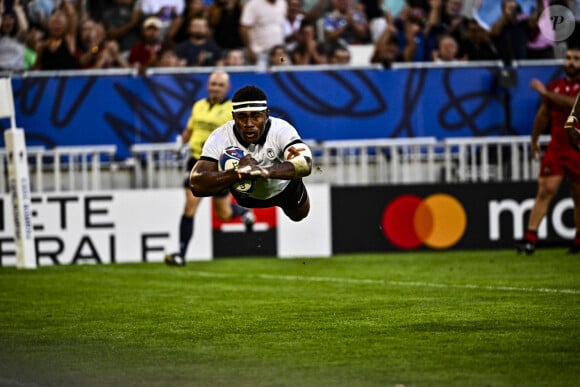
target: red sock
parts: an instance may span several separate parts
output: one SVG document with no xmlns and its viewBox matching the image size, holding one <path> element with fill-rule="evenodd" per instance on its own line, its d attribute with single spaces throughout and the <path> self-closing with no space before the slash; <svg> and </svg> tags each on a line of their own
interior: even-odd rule
<svg viewBox="0 0 580 387">
<path fill-rule="evenodd" d="M 533 243 L 531 244 L 536 244 L 538 239 L 537 232 L 537 230 L 527 230 L 524 236 L 524 239 L 528 242 Z M 579 236 L 577 233 L 577 236 L 580 237 L 580 234 Z M 579 238 L 579 244 L 580 242 L 580 238 Z"/>
<path fill-rule="evenodd" d="M 573 243 L 574 245 L 579 246 L 580 246 L 580 232 L 576 232 L 575 237 Z"/>
</svg>

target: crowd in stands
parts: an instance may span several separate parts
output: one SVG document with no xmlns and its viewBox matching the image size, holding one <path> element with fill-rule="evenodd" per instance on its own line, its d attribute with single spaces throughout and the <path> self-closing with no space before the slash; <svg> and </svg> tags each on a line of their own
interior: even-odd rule
<svg viewBox="0 0 580 387">
<path fill-rule="evenodd" d="M 500 60 L 508 64 L 513 60 L 530 59 L 549 59 L 558 57 L 558 43 L 539 32 L 539 17 L 544 9 L 555 4 L 568 6 L 577 14 L 580 9 L 580 0 L 537 0 L 532 12 L 524 13 L 517 0 L 496 0 L 497 7 L 501 7 L 501 16 L 488 27 L 476 18 L 475 6 L 481 1 L 469 0 L 0 0 L 0 71 L 56 70 L 120 68 L 135 68 L 142 72 L 151 67 L 210 66 L 259 66 L 339 64 L 348 65 L 351 61 L 351 49 L 356 45 L 366 45 L 373 48 L 369 61 L 389 68 L 394 62 L 432 62 Z"/>
</svg>

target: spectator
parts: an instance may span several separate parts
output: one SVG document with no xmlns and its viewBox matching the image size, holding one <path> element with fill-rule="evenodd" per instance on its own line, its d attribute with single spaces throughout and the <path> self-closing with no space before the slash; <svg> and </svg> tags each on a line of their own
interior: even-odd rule
<svg viewBox="0 0 580 387">
<path fill-rule="evenodd" d="M 89 18 L 97 23 L 101 23 L 103 20 L 103 14 L 104 8 L 111 4 L 114 0 L 54 0 L 57 1 L 78 1 L 81 6 L 86 10 L 86 13 L 79 19 L 81 23 L 85 18 Z"/>
<path fill-rule="evenodd" d="M 330 0 L 301 0 L 301 9 L 304 14 L 306 18 L 315 23 L 319 19 L 327 12 L 330 11 Z"/>
<path fill-rule="evenodd" d="M 549 0 L 536 0 L 536 10 L 530 16 L 528 39 L 526 54 L 526 59 L 555 59 L 555 39 L 547 37 L 540 31 L 538 18 L 541 13 L 550 5 L 551 1 Z"/>
<path fill-rule="evenodd" d="M 56 9 L 56 2 L 52 0 L 33 0 L 26 2 L 26 12 L 29 22 L 35 23 L 44 27 L 48 26 L 50 16 L 53 14 Z"/>
<path fill-rule="evenodd" d="M 371 63 L 377 63 L 382 65 L 382 67 L 386 69 L 391 68 L 394 62 L 403 62 L 404 59 L 399 47 L 399 41 L 396 34 L 393 34 L 389 29 L 385 28 L 379 38 L 374 45 L 373 53 L 370 60 Z"/>
<path fill-rule="evenodd" d="M 284 23 L 284 37 L 286 45 L 290 45 L 294 43 L 298 40 L 298 32 L 300 28 L 302 22 L 305 18 L 305 15 L 302 11 L 302 0 L 287 0 L 288 6 Z"/>
<path fill-rule="evenodd" d="M 271 48 L 280 44 L 284 44 L 284 34 L 283 29 L 287 6 L 286 0 L 249 0 L 247 4 L 243 7 L 240 22 L 240 34 L 245 46 L 247 50 L 249 62 L 253 64 L 266 65 L 268 61 L 267 57 Z"/>
<path fill-rule="evenodd" d="M 25 54 L 26 50 L 25 41 L 26 35 L 28 28 L 28 22 L 23 8 L 18 0 L 13 3 L 12 9 L 6 10 L 1 14 L 0 37 L 0 70 L 21 71 L 25 69 Z"/>
<path fill-rule="evenodd" d="M 314 23 L 322 17 L 326 12 L 330 11 L 330 0 L 302 0 L 302 6 L 301 4 L 302 11 L 306 14 L 307 18 L 314 22 Z"/>
<path fill-rule="evenodd" d="M 77 55 L 79 59 L 79 63 L 82 68 L 96 68 L 129 67 L 130 65 L 120 53 L 118 43 L 113 40 L 107 41 L 105 38 L 105 31 L 103 25 L 90 19 L 86 19 L 81 23 L 80 36 L 77 48 Z"/>
<path fill-rule="evenodd" d="M 185 7 L 185 0 L 142 0 L 141 10 L 145 17 L 155 16 L 161 21 L 160 34 L 160 40 L 167 45 L 173 45 L 175 36 L 183 21 L 183 14 Z"/>
<path fill-rule="evenodd" d="M 25 57 L 25 70 L 31 70 L 36 62 L 38 49 L 44 37 L 45 33 L 44 29 L 40 26 L 34 23 L 29 26 L 26 37 Z"/>
<path fill-rule="evenodd" d="M 350 64 L 351 58 L 350 52 L 346 46 L 338 45 L 336 45 L 333 49 L 333 50 L 330 57 L 329 63 L 332 64 L 341 65 L 345 65 Z"/>
<path fill-rule="evenodd" d="M 525 15 L 516 0 L 503 0 L 501 4 L 502 14 L 500 18 L 492 25 L 490 33 L 493 39 L 501 58 L 505 64 L 511 64 L 513 60 L 517 60 L 526 59 L 527 46 L 530 29 L 536 26 L 535 18 L 530 18 Z"/>
<path fill-rule="evenodd" d="M 333 0 L 333 7 L 331 12 L 327 13 L 324 19 L 324 26 L 325 40 L 332 48 L 338 44 L 342 45 L 359 44 L 370 42 L 369 33 L 369 26 L 365 15 L 353 5 L 352 0 Z"/>
<path fill-rule="evenodd" d="M 72 4 L 76 12 L 79 25 L 81 21 L 87 19 L 85 18 L 90 18 L 90 11 L 88 6 L 87 8 L 87 0 L 53 0 L 56 5 L 65 1 Z M 99 9 L 101 9 L 103 5 L 99 4 Z M 98 2 L 104 0 L 95 0 Z M 105 0 L 108 3 L 109 0 Z M 100 12 L 96 13 L 100 15 Z"/>
<path fill-rule="evenodd" d="M 433 60 L 431 54 L 436 45 L 432 38 L 427 36 L 424 32 L 426 25 L 426 15 L 422 6 L 417 5 L 413 6 L 406 6 L 395 21 L 400 47 L 405 62 L 420 62 Z"/>
<path fill-rule="evenodd" d="M 316 34 L 315 25 L 306 19 L 304 19 L 301 24 L 298 35 L 298 39 L 291 52 L 291 59 L 294 64 L 299 65 L 310 65 L 323 64 L 327 63 L 327 58 L 324 45 L 316 39 Z"/>
<path fill-rule="evenodd" d="M 494 44 L 493 43 L 489 34 L 475 19 L 469 19 L 467 23 L 467 27 L 464 40 L 462 45 L 463 47 L 463 51 L 467 59 L 472 61 L 485 60 L 495 60 L 499 59 L 499 54 Z"/>
<path fill-rule="evenodd" d="M 448 26 L 446 31 L 455 37 L 456 28 L 462 28 L 466 26 L 467 16 L 473 15 L 476 5 L 476 0 L 444 0 L 444 6 L 442 16 L 442 23 Z"/>
<path fill-rule="evenodd" d="M 284 35 L 287 48 L 292 48 L 292 44 L 296 42 L 298 37 L 298 32 L 303 21 L 305 20 L 314 24 L 316 29 L 315 23 L 321 15 L 323 10 L 327 3 L 327 0 L 318 0 L 308 12 L 304 11 L 303 4 L 303 0 L 287 0 L 288 4 L 288 8 L 284 25 Z"/>
<path fill-rule="evenodd" d="M 245 47 L 240 35 L 240 21 L 242 10 L 239 0 L 215 0 L 208 8 L 208 18 L 209 26 L 213 32 L 213 38 L 217 45 L 224 49 L 237 49 Z"/>
<path fill-rule="evenodd" d="M 269 59 L 268 64 L 271 68 L 273 66 L 290 65 L 292 64 L 289 53 L 286 49 L 285 45 L 281 44 L 275 46 L 271 48 L 269 55 Z"/>
<path fill-rule="evenodd" d="M 379 39 L 386 28 L 390 29 L 392 33 L 396 31 L 393 17 L 392 17 L 391 13 L 382 9 L 383 0 L 360 0 L 360 3 L 364 6 L 364 10 L 366 18 L 369 23 L 369 28 L 370 38 L 373 43 Z"/>
<path fill-rule="evenodd" d="M 451 35 L 458 44 L 463 40 L 464 34 L 467 27 L 467 22 L 462 13 L 464 0 L 433 0 L 429 1 L 430 9 L 428 14 L 426 26 L 423 33 L 431 37 L 436 43 L 442 34 Z"/>
<path fill-rule="evenodd" d="M 405 0 L 406 5 L 403 7 L 402 14 L 407 13 L 409 9 L 416 10 L 421 10 L 421 11 L 424 15 L 428 14 L 431 8 L 430 4 L 430 0 Z"/>
<path fill-rule="evenodd" d="M 33 68 L 35 70 L 71 70 L 80 68 L 76 55 L 76 35 L 78 23 L 78 14 L 73 4 L 68 2 L 62 2 L 48 20 L 48 32 L 46 37 L 39 46 L 37 59 Z"/>
<path fill-rule="evenodd" d="M 569 0 L 568 2 L 568 6 L 574 16 L 575 22 L 575 31 L 580 31 L 580 0 Z"/>
<path fill-rule="evenodd" d="M 210 34 L 207 19 L 195 18 L 190 21 L 189 28 L 189 39 L 177 45 L 175 52 L 180 58 L 185 59 L 187 66 L 214 66 L 221 58 L 221 50 L 213 41 L 209 39 Z"/>
<path fill-rule="evenodd" d="M 186 2 L 185 9 L 182 16 L 182 22 L 175 35 L 173 40 L 175 44 L 181 43 L 189 39 L 189 35 L 188 31 L 190 23 L 190 21 L 196 18 L 200 18 L 207 19 L 208 13 L 208 8 L 203 0 L 187 0 Z"/>
<path fill-rule="evenodd" d="M 140 28 L 142 15 L 140 7 L 137 0 L 113 0 L 113 3 L 108 5 L 103 11 L 103 24 L 106 31 L 106 35 L 108 39 L 118 41 L 120 52 L 128 52 L 133 46 L 139 42 L 140 38 Z"/>
<path fill-rule="evenodd" d="M 179 58 L 172 47 L 164 47 L 159 51 L 156 61 L 151 66 L 158 67 L 182 67 L 186 66 L 186 60 Z"/>
<path fill-rule="evenodd" d="M 454 37 L 450 34 L 444 34 L 439 36 L 438 41 L 437 49 L 433 51 L 433 62 L 451 62 L 461 60 L 465 60 L 465 58 L 459 58 L 459 46 L 457 42 Z"/>
<path fill-rule="evenodd" d="M 146 19 L 143 23 L 142 30 L 142 36 L 141 41 L 132 47 L 129 54 L 128 60 L 131 65 L 136 67 L 143 74 L 146 68 L 157 61 L 157 55 L 161 49 L 160 31 L 162 24 L 161 20 L 157 17 L 151 16 Z"/>
<path fill-rule="evenodd" d="M 242 49 L 230 49 L 226 51 L 223 59 L 219 63 L 219 65 L 226 66 L 244 66 L 247 64 L 244 52 Z"/>
<path fill-rule="evenodd" d="M 80 27 L 77 42 L 77 50 L 76 54 L 78 58 L 80 66 L 83 68 L 93 68 L 99 54 L 103 52 L 104 46 L 104 38 L 97 27 L 97 23 L 91 19 L 86 19 L 80 23 Z"/>
<path fill-rule="evenodd" d="M 402 10 L 406 5 L 407 1 L 405 0 L 383 0 L 382 4 L 382 8 L 386 11 L 388 11 L 393 18 L 399 17 L 398 16 Z"/>
</svg>

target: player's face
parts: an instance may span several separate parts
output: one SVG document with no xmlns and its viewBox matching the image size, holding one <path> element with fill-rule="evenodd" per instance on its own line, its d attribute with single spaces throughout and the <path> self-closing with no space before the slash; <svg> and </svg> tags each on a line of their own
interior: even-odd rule
<svg viewBox="0 0 580 387">
<path fill-rule="evenodd" d="M 580 50 L 567 50 L 567 52 L 564 64 L 564 68 L 566 75 L 570 78 L 576 78 L 580 77 Z"/>
<path fill-rule="evenodd" d="M 257 143 L 260 139 L 264 131 L 266 123 L 269 117 L 268 110 L 263 111 L 241 112 L 233 113 L 233 118 L 235 121 L 236 127 L 239 134 L 247 143 Z"/>
</svg>

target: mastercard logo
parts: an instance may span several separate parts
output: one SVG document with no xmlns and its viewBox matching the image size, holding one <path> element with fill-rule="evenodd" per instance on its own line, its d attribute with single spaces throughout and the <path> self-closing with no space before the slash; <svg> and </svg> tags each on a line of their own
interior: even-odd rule
<svg viewBox="0 0 580 387">
<path fill-rule="evenodd" d="M 465 211 L 461 203 L 455 198 L 446 194 L 434 194 L 424 198 L 413 195 L 404 195 L 396 198 L 385 208 L 382 219 L 382 229 L 388 240 L 395 246 L 402 249 L 413 249 L 424 245 L 437 249 L 445 249 L 454 245 L 463 237 L 467 223 L 467 219 Z"/>
</svg>

